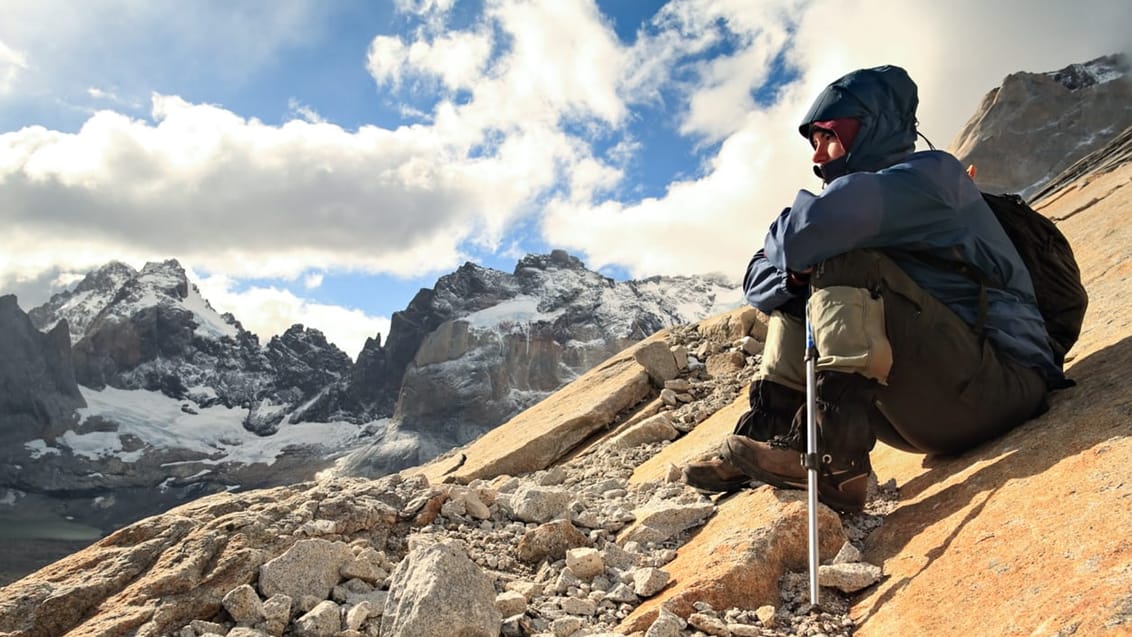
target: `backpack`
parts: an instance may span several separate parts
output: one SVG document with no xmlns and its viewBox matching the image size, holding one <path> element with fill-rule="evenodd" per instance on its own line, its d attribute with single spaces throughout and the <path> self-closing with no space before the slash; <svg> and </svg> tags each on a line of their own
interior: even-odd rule
<svg viewBox="0 0 1132 637">
<path fill-rule="evenodd" d="M 983 192 L 982 196 L 1014 245 L 1031 276 L 1038 307 L 1046 325 L 1051 348 L 1058 367 L 1062 366 L 1067 352 L 1077 342 L 1088 303 L 1088 296 L 1081 280 L 1080 271 L 1069 242 L 1053 221 L 1037 212 L 1016 194 L 991 194 Z"/>
<path fill-rule="evenodd" d="M 1087 293 L 1082 283 L 1079 269 L 1069 242 L 1052 221 L 1034 210 L 1017 194 L 993 194 L 982 192 L 982 196 L 1018 252 L 1031 277 L 1038 308 L 1045 324 L 1054 360 L 1059 368 L 1063 366 L 1066 353 L 1077 342 L 1088 303 Z M 981 334 L 986 316 L 986 288 L 1003 288 L 1002 284 L 966 262 L 948 259 L 924 253 L 908 253 L 910 257 L 932 266 L 952 270 L 981 285 L 979 317 L 973 330 Z M 1073 382 L 1065 379 L 1063 386 L 1072 386 Z"/>
</svg>

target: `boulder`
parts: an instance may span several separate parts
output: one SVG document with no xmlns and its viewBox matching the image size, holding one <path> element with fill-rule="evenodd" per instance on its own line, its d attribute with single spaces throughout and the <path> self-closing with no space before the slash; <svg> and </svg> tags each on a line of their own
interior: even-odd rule
<svg viewBox="0 0 1132 637">
<path fill-rule="evenodd" d="M 414 635 L 420 637 L 447 637 L 451 635 L 463 635 L 467 637 L 493 637 L 499 634 L 503 619 L 495 605 L 496 595 L 492 580 L 475 565 L 462 550 L 449 544 L 438 543 L 412 552 L 394 571 L 390 588 L 391 593 L 386 602 L 381 623 L 381 635 Z"/>
</svg>

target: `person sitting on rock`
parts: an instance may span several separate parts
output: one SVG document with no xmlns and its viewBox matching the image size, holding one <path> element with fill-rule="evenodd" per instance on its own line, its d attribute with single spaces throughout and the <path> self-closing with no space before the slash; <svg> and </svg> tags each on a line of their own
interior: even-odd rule
<svg viewBox="0 0 1132 637">
<path fill-rule="evenodd" d="M 722 445 L 718 457 L 683 467 L 687 484 L 708 491 L 731 492 L 753 479 L 782 488 L 806 488 L 807 474 L 799 458 L 805 450 L 805 312 L 809 314 L 816 351 L 816 419 L 819 430 L 818 499 L 837 511 L 854 512 L 863 509 L 871 467 L 868 454 L 878 439 L 898 449 L 927 454 L 950 454 L 966 450 L 1003 433 L 1046 410 L 1048 391 L 1065 380 L 1050 348 L 1030 277 L 1017 251 L 957 158 L 941 150 L 915 152 L 917 87 L 902 67 L 884 66 L 853 71 L 823 89 L 798 128 L 813 147 L 814 172 L 825 182 L 820 195 L 803 190 L 770 226 L 762 248 L 751 258 L 744 280 L 746 299 L 770 318 L 761 366 L 749 390 L 750 407 Z M 940 265 L 963 263 L 1005 284 L 1000 288 L 983 287 L 957 268 Z"/>
</svg>

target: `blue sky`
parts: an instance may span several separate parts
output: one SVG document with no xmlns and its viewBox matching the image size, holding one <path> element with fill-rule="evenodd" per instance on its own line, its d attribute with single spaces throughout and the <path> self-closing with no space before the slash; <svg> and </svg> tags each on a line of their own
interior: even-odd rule
<svg viewBox="0 0 1132 637">
<path fill-rule="evenodd" d="M 264 340 L 297 322 L 319 328 L 351 356 L 421 289 L 467 260 L 509 271 L 523 254 L 563 248 L 615 278 L 719 271 L 738 277 L 770 221 L 799 188 L 819 188 L 808 169 L 809 151 L 794 126 L 821 87 L 854 68 L 890 63 L 906 67 L 920 86 L 920 128 L 941 147 L 953 138 L 987 92 L 1013 71 L 1049 71 L 1129 48 L 1132 3 L 1027 1 L 733 0 L 335 0 L 216 1 L 128 0 L 3 0 L 0 44 L 0 293 L 16 293 L 27 310 L 89 270 L 115 258 L 139 267 L 149 260 L 179 259 L 217 310 L 230 311 Z"/>
</svg>

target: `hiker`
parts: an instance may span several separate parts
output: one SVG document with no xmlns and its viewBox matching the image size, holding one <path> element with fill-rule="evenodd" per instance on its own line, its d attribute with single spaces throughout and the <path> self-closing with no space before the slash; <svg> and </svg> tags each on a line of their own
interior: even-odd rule
<svg viewBox="0 0 1132 637">
<path fill-rule="evenodd" d="M 863 509 L 871 467 L 868 454 L 878 439 L 898 449 L 927 454 L 951 454 L 974 447 L 1047 410 L 1047 392 L 1066 380 L 1052 353 L 1029 273 L 964 167 L 950 153 L 934 150 L 915 152 L 917 87 L 901 67 L 884 66 L 851 72 L 823 89 L 798 128 L 813 147 L 814 172 L 825 182 L 820 195 L 804 190 L 771 224 L 762 246 L 750 260 L 743 283 L 747 300 L 770 317 L 761 366 L 749 390 L 750 407 L 720 448 L 719 457 L 684 466 L 684 481 L 705 491 L 737 491 L 753 479 L 782 488 L 806 489 L 807 475 L 800 456 L 806 449 L 805 314 L 808 310 L 817 352 L 818 498 L 843 513 Z M 978 284 L 961 263 L 1004 283 L 998 288 Z"/>
</svg>

